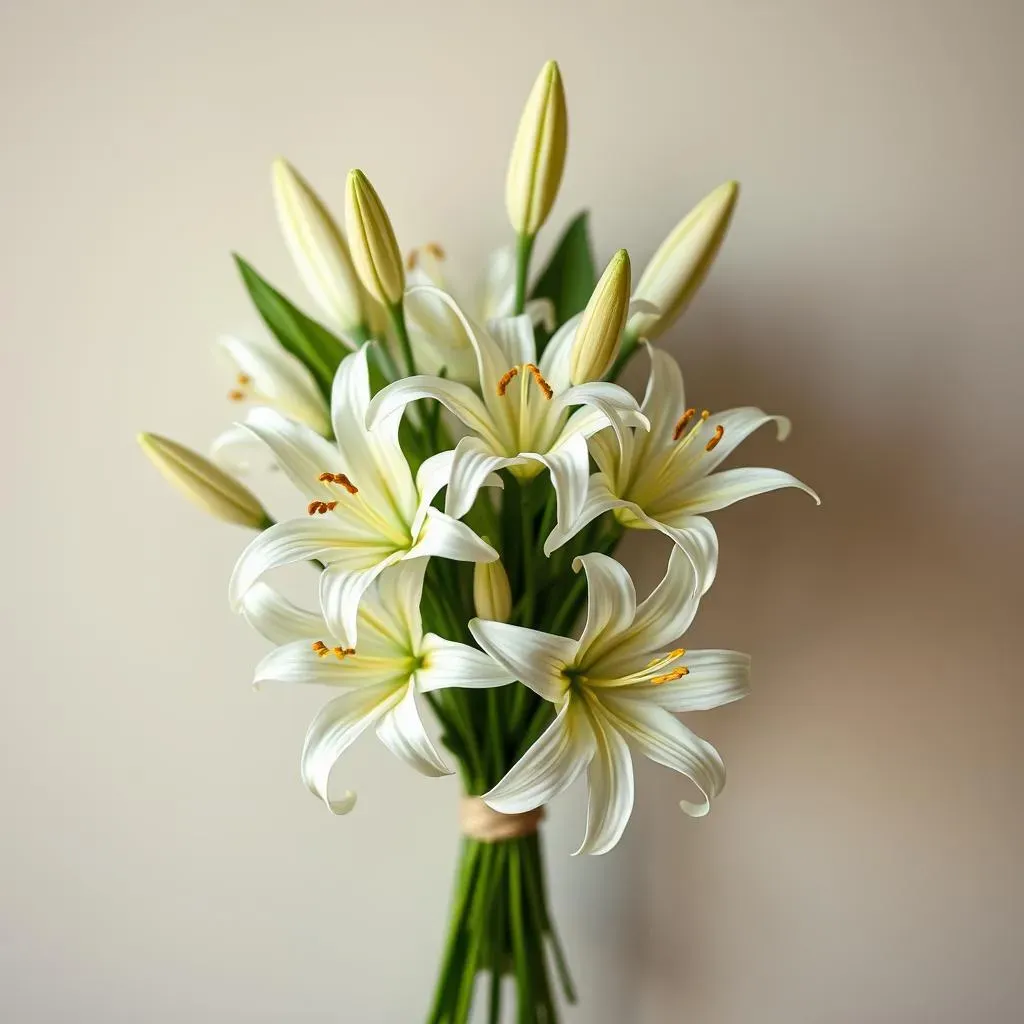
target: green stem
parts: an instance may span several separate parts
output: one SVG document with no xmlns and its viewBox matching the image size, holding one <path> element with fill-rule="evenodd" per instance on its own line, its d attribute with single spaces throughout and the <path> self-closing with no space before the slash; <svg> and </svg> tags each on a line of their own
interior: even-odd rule
<svg viewBox="0 0 1024 1024">
<path fill-rule="evenodd" d="M 513 311 L 516 316 L 524 312 L 529 267 L 535 236 L 529 235 L 519 235 L 517 239 L 516 252 L 516 278 L 514 307 Z"/>
<path fill-rule="evenodd" d="M 608 373 L 606 374 L 606 378 L 611 381 L 616 381 L 619 376 L 638 346 L 638 340 L 636 336 L 628 331 L 624 336 L 621 345 L 619 354 Z"/>
<path fill-rule="evenodd" d="M 408 375 L 412 376 L 416 374 L 415 362 L 406 323 L 403 304 L 399 302 L 391 306 L 388 310 L 392 325 L 401 347 Z"/>
</svg>

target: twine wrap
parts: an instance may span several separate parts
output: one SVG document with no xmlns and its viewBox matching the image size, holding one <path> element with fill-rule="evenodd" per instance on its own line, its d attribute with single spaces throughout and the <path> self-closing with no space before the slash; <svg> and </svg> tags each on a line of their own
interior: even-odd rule
<svg viewBox="0 0 1024 1024">
<path fill-rule="evenodd" d="M 536 832 L 545 815 L 544 807 L 517 814 L 503 814 L 491 808 L 479 797 L 461 797 L 459 815 L 461 829 L 464 835 L 479 842 L 492 843 L 528 836 Z"/>
</svg>

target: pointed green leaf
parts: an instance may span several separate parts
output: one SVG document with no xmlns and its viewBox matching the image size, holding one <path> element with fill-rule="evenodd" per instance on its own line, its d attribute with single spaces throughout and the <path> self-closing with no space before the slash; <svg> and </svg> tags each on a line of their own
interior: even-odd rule
<svg viewBox="0 0 1024 1024">
<path fill-rule="evenodd" d="M 554 304 L 557 325 L 561 325 L 584 309 L 596 284 L 597 275 L 589 238 L 588 211 L 582 211 L 568 226 L 534 288 L 531 297 L 550 299 Z"/>
<path fill-rule="evenodd" d="M 248 292 L 267 327 L 284 348 L 298 358 L 310 370 L 324 394 L 329 399 L 335 371 L 343 358 L 351 352 L 351 348 L 326 328 L 306 315 L 274 288 L 243 258 L 234 253 L 234 258 Z"/>
</svg>

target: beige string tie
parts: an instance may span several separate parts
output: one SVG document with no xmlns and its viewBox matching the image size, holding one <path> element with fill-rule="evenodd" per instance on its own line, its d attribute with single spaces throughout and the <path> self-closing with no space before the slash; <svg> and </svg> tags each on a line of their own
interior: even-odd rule
<svg viewBox="0 0 1024 1024">
<path fill-rule="evenodd" d="M 463 835 L 481 842 L 493 843 L 531 835 L 536 832 L 545 815 L 543 806 L 523 813 L 506 814 L 496 811 L 490 807 L 479 797 L 462 797 L 460 804 L 460 824 Z"/>
</svg>

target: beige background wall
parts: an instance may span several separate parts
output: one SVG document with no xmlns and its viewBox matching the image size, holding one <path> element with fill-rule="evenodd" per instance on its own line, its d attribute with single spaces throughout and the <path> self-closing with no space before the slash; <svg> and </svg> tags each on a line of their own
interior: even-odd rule
<svg viewBox="0 0 1024 1024">
<path fill-rule="evenodd" d="M 699 620 L 696 642 L 753 652 L 754 697 L 694 723 L 725 752 L 731 782 L 711 817 L 695 823 L 677 814 L 675 778 L 645 763 L 634 821 L 619 849 L 604 859 L 570 860 L 584 815 L 581 791 L 561 802 L 547 830 L 557 906 L 586 1002 L 567 1018 L 581 1022 L 1009 1022 L 1023 1015 L 1022 944 L 1022 431 L 1024 18 L 1020 3 L 647 2 L 566 3 L 5 2 L 0 6 L 2 359 L 4 463 L 2 627 L 6 669 L 0 695 L 0 1019 L 16 1021 L 413 1021 L 421 1018 L 435 966 L 455 844 L 456 783 L 419 781 L 368 740 L 345 763 L 363 801 L 354 818 L 333 821 L 299 785 L 296 766 L 301 736 L 320 695 L 249 691 L 249 670 L 263 647 L 225 607 L 225 577 L 244 538 L 176 501 L 135 450 L 133 432 L 149 427 L 202 446 L 230 414 L 209 345 L 219 330 L 256 327 L 226 254 L 238 248 L 288 291 L 300 292 L 274 228 L 268 162 L 285 152 L 337 203 L 346 169 L 361 164 L 385 195 L 404 245 L 438 238 L 467 266 L 505 238 L 501 185 L 514 122 L 541 61 L 561 59 L 571 108 L 571 156 L 556 219 L 592 204 L 598 253 L 626 244 L 640 264 L 687 206 L 728 175 L 746 187 L 725 254 L 685 323 L 671 338 L 696 400 L 713 407 L 753 402 L 794 417 L 792 441 L 752 440 L 746 459 L 788 467 L 821 490 L 820 511 L 798 494 L 775 494 L 721 514 L 723 570 Z M 662 550 L 635 542 L 631 563 L 653 580 Z"/>
</svg>

